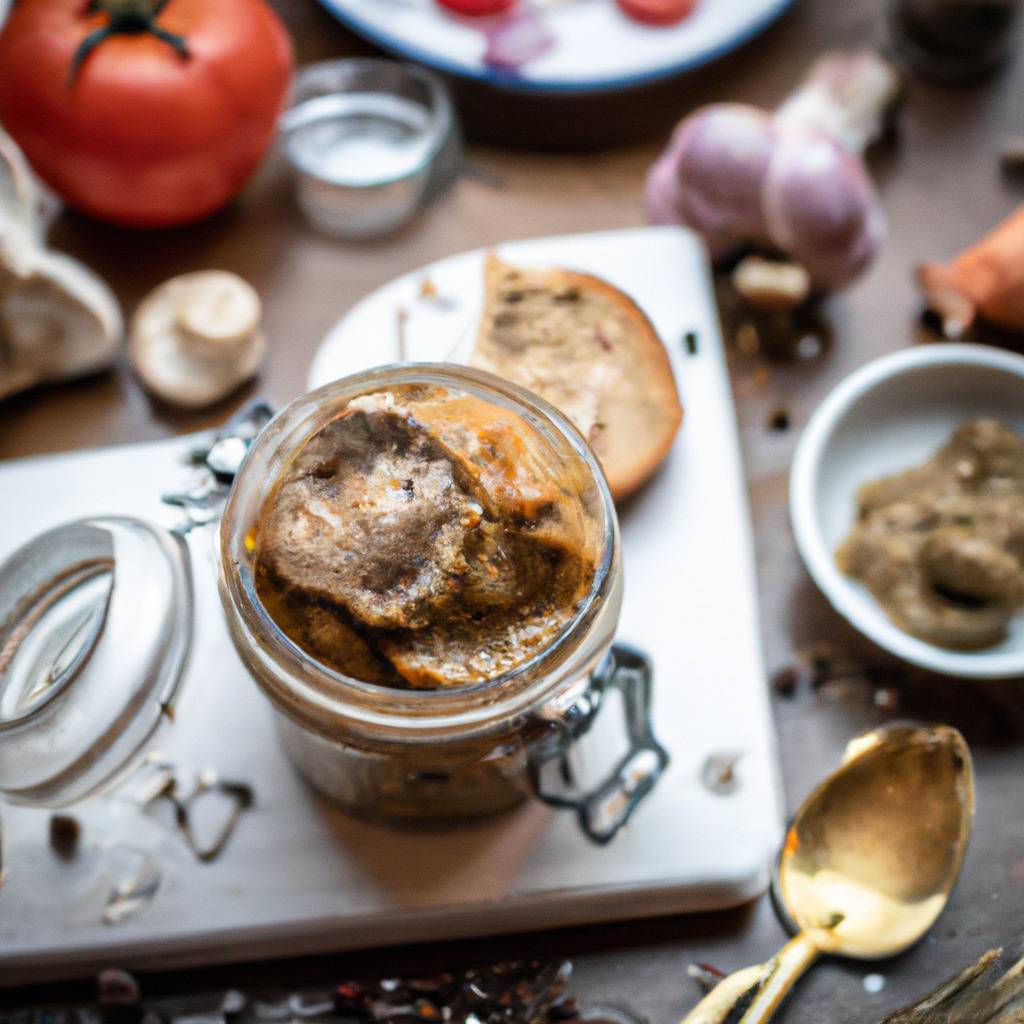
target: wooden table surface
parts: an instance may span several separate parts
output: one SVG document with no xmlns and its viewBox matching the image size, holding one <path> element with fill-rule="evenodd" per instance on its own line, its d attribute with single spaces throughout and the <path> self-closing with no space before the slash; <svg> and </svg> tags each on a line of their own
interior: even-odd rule
<svg viewBox="0 0 1024 1024">
<path fill-rule="evenodd" d="M 919 309 L 910 269 L 921 258 L 945 258 L 1012 211 L 1024 197 L 1024 183 L 999 172 L 998 144 L 1024 124 L 1024 60 L 994 78 L 968 90 L 948 90 L 911 79 L 897 137 L 874 154 L 873 162 L 890 219 L 890 240 L 868 276 L 826 305 L 835 343 L 820 360 L 770 364 L 766 383 L 759 359 L 732 352 L 735 390 L 755 519 L 767 664 L 773 669 L 790 664 L 798 651 L 825 641 L 867 667 L 851 678 L 774 699 L 790 808 L 797 806 L 816 781 L 836 764 L 847 739 L 890 714 L 876 705 L 877 689 L 894 688 L 902 713 L 956 724 L 972 743 L 978 777 L 976 832 L 953 901 L 925 942 L 899 959 L 872 966 L 831 962 L 816 967 L 778 1019 L 786 1023 L 870 1024 L 994 945 L 1018 945 L 1024 915 L 1024 683 L 966 684 L 906 671 L 859 638 L 830 610 L 803 570 L 789 532 L 786 507 L 787 467 L 802 423 L 836 381 L 872 357 L 915 341 Z M 513 238 L 643 224 L 642 176 L 675 118 L 710 98 L 775 105 L 822 49 L 885 44 L 883 0 L 799 0 L 780 23 L 740 52 L 698 73 L 626 97 L 522 103 L 460 87 L 460 102 L 474 136 L 504 131 L 533 140 L 559 132 L 572 143 L 647 135 L 647 140 L 581 152 L 543 152 L 470 144 L 466 173 L 450 192 L 396 237 L 356 246 L 326 239 L 307 229 L 293 206 L 280 159 L 271 159 L 234 207 L 200 227 L 161 234 L 129 233 L 65 214 L 54 227 L 52 242 L 85 258 L 111 281 L 129 312 L 147 290 L 172 274 L 214 265 L 238 271 L 263 294 L 271 351 L 258 390 L 280 403 L 301 392 L 313 351 L 326 331 L 364 292 L 437 257 Z M 729 969 L 764 959 L 786 938 L 767 899 L 733 912 L 686 918 L 658 919 L 483 941 L 340 955 L 288 964 L 197 971 L 148 979 L 147 992 L 224 988 L 270 977 L 335 979 L 360 974 L 401 974 L 517 956 L 568 956 L 577 964 L 573 989 L 585 999 L 626 1002 L 658 1024 L 679 1019 L 699 995 L 684 970 L 695 959 Z M 0 405 L 0 458 L 167 436 L 219 422 L 245 395 L 201 416 L 175 414 L 152 404 L 123 365 L 96 379 L 27 394 Z M 308 0 L 277 0 L 303 62 L 368 50 Z M 790 410 L 793 426 L 787 433 L 768 430 L 767 419 L 778 406 Z M 14 989 L 0 995 L 0 1006 L 15 1006 L 45 993 Z M 884 975 L 885 988 L 873 995 L 862 985 L 868 971 Z"/>
</svg>

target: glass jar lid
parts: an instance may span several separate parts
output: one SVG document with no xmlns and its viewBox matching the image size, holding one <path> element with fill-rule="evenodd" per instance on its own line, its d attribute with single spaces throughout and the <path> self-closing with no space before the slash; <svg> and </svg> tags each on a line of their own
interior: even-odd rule
<svg viewBox="0 0 1024 1024">
<path fill-rule="evenodd" d="M 192 589 L 187 549 L 182 538 L 143 520 L 120 517 L 96 517 L 64 524 L 29 541 L 0 565 L 0 794 L 16 802 L 60 807 L 91 794 L 130 766 L 171 711 L 187 660 L 192 624 Z"/>
</svg>

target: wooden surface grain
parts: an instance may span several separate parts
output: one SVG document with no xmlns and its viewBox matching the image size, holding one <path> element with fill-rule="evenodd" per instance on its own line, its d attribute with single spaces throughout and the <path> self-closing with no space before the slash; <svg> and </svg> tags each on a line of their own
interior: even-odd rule
<svg viewBox="0 0 1024 1024">
<path fill-rule="evenodd" d="M 871 157 L 891 224 L 884 254 L 861 281 L 825 306 L 834 341 L 822 359 L 772 363 L 733 351 L 732 370 L 756 527 L 765 650 L 770 668 L 786 666 L 800 650 L 824 643 L 856 662 L 844 679 L 774 699 L 789 801 L 793 808 L 838 760 L 848 738 L 895 713 L 951 722 L 963 729 L 972 745 L 978 776 L 978 816 L 960 885 L 940 922 L 919 946 L 894 961 L 873 965 L 827 962 L 816 967 L 778 1018 L 783 1024 L 870 1024 L 992 946 L 1020 943 L 1024 909 L 1024 683 L 968 684 L 907 671 L 859 638 L 833 613 L 808 578 L 792 545 L 786 509 L 786 471 L 801 425 L 834 382 L 872 357 L 913 342 L 918 335 L 919 302 L 910 275 L 917 260 L 949 257 L 1024 200 L 1024 181 L 999 172 L 998 145 L 1024 125 L 1024 60 L 968 90 L 943 89 L 910 78 L 898 133 Z M 257 391 L 280 403 L 301 392 L 311 356 L 323 334 L 360 296 L 398 274 L 444 255 L 513 238 L 642 224 L 642 176 L 674 120 L 699 103 L 723 98 L 774 106 L 824 48 L 885 45 L 884 3 L 879 0 L 800 0 L 778 25 L 743 50 L 700 72 L 627 96 L 581 101 L 522 102 L 462 86 L 457 93 L 473 137 L 492 140 L 468 146 L 466 172 L 449 192 L 395 237 L 353 246 L 318 236 L 303 223 L 293 205 L 281 160 L 273 157 L 234 207 L 198 228 L 159 234 L 125 232 L 65 214 L 54 227 L 52 242 L 86 259 L 113 283 L 128 312 L 151 286 L 173 274 L 213 266 L 236 270 L 254 283 L 264 297 L 271 351 Z M 148 992 L 225 987 L 275 977 L 332 979 L 364 973 L 388 975 L 521 955 L 569 956 L 577 964 L 573 987 L 584 999 L 628 1003 L 655 1022 L 677 1021 L 699 995 L 684 970 L 695 959 L 729 969 L 764 959 L 786 938 L 767 899 L 734 912 L 322 958 L 295 963 L 198 971 L 149 979 Z M 166 436 L 219 422 L 245 395 L 199 416 L 174 413 L 151 402 L 123 364 L 96 379 L 26 394 L 0 405 L 0 458 Z M 295 37 L 300 62 L 369 51 L 308 0 L 276 0 Z M 553 124 L 575 152 L 538 152 L 520 146 L 552 133 Z M 0 1007 L 23 1003 L 42 993 L 16 990 L 0 994 Z M 767 420 L 780 407 L 790 412 L 791 430 L 771 431 Z M 870 971 L 886 978 L 881 992 L 868 993 L 862 980 Z M 647 139 L 614 146 L 593 144 L 646 135 Z M 517 145 L 495 146 L 496 134 Z"/>
</svg>

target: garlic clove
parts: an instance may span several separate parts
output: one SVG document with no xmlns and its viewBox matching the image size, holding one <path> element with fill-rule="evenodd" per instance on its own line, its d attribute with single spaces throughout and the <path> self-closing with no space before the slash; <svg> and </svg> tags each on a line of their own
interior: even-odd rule
<svg viewBox="0 0 1024 1024">
<path fill-rule="evenodd" d="M 35 196 L 31 173 L 22 153 L 9 137 L 0 128 L 0 261 L 9 269 L 23 275 L 30 275 L 33 255 L 41 246 L 40 232 L 35 217 Z"/>
<path fill-rule="evenodd" d="M 37 198 L 34 179 L 27 161 L 20 149 L 10 136 L 0 128 L 0 217 L 9 218 L 15 227 L 30 237 L 37 237 L 34 223 Z"/>
<path fill-rule="evenodd" d="M 812 285 L 810 275 L 804 267 L 789 261 L 770 260 L 752 254 L 740 261 L 733 271 L 732 282 L 735 289 L 744 301 L 754 308 L 768 312 L 785 312 L 802 305 L 810 296 Z"/>
<path fill-rule="evenodd" d="M 108 286 L 84 264 L 67 255 L 47 250 L 44 245 L 45 223 L 44 190 L 40 188 L 20 148 L 0 129 L 0 398 L 41 383 L 48 383 L 93 372 L 111 364 L 124 330 L 119 304 Z"/>
<path fill-rule="evenodd" d="M 129 355 L 141 380 L 150 392 L 170 403 L 185 408 L 201 408 L 219 401 L 256 373 L 265 354 L 266 340 L 260 327 L 261 305 L 257 293 L 245 280 L 230 272 L 211 270 L 181 275 L 163 283 L 143 300 L 131 321 Z"/>
<path fill-rule="evenodd" d="M 106 284 L 82 264 L 64 254 L 36 249 L 26 265 L 13 267 L 8 263 L 0 272 L 0 398 L 35 385 L 84 375 L 104 368 L 113 361 L 124 329 L 118 302 Z"/>
<path fill-rule="evenodd" d="M 685 119 L 677 130 L 670 145 L 674 155 L 674 182 L 670 178 L 671 198 L 676 210 L 676 219 L 703 235 L 713 261 L 722 258 L 746 241 L 765 238 L 768 232 L 763 210 L 762 187 L 775 148 L 775 131 L 770 116 L 756 108 L 742 104 L 724 103 L 703 109 Z M 665 176 L 663 172 L 649 183 L 653 191 L 665 186 Z"/>
</svg>

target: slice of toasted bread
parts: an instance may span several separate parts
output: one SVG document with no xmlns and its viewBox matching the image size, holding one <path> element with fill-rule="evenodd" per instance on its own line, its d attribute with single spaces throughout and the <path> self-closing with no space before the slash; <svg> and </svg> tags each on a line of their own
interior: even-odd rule
<svg viewBox="0 0 1024 1024">
<path fill-rule="evenodd" d="M 568 416 L 589 442 L 603 467 L 613 496 L 618 500 L 633 492 L 651 476 L 670 449 L 682 419 L 682 410 L 669 357 L 650 320 L 626 294 L 597 277 L 564 269 L 521 268 L 506 263 L 490 253 L 485 265 L 485 306 L 471 363 L 537 392 Z"/>
</svg>

